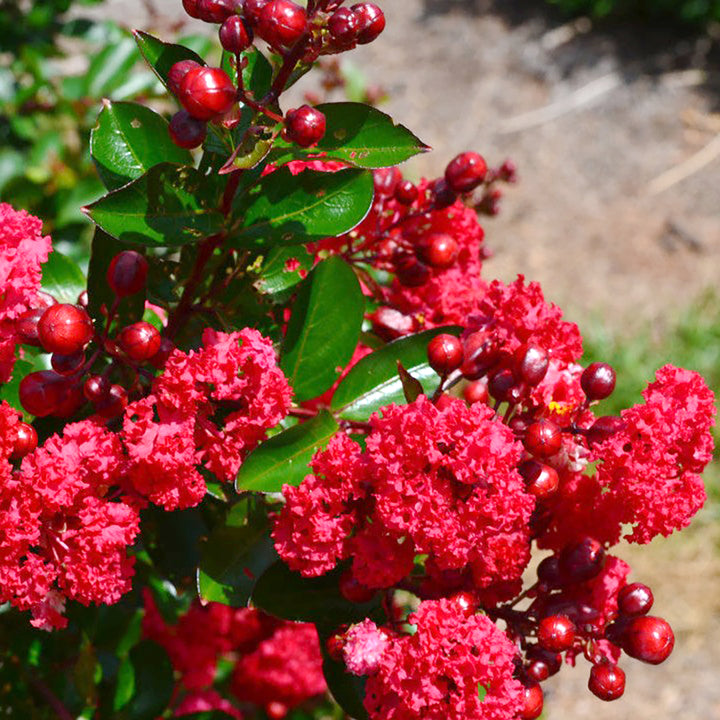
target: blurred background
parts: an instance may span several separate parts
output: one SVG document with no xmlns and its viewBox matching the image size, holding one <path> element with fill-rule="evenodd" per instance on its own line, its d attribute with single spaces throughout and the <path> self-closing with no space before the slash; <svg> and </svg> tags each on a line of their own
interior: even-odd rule
<svg viewBox="0 0 720 720">
<path fill-rule="evenodd" d="M 313 74 L 295 87 L 288 102 L 301 103 L 305 95 L 333 99 L 370 97 L 435 149 L 402 167 L 408 177 L 438 176 L 456 153 L 476 149 L 494 166 L 510 157 L 518 167 L 518 184 L 505 187 L 498 217 L 482 219 L 494 257 L 486 264 L 486 276 L 512 280 L 519 272 L 542 283 L 546 295 L 579 324 L 586 339 L 587 361 L 604 360 L 617 366 L 618 388 L 605 409 L 610 413 L 635 402 L 657 368 L 668 361 L 702 372 L 717 394 L 720 387 L 720 0 L 378 0 L 387 15 L 388 28 L 376 42 L 345 55 L 339 72 L 346 86 L 328 91 Z M 186 18 L 179 0 L 0 0 L 0 199 L 40 215 L 62 251 L 83 260 L 90 232 L 78 208 L 102 194 L 86 147 L 102 98 L 138 99 L 172 111 L 153 76 L 143 68 L 128 29 L 142 28 L 174 42 L 181 37 L 207 59 L 219 58 L 214 27 Z M 586 692 L 588 665 L 564 671 L 548 685 L 546 717 L 604 720 L 720 719 L 720 546 L 720 475 L 716 463 L 707 474 L 709 502 L 687 533 L 640 548 L 621 546 L 617 553 L 633 566 L 632 579 L 654 587 L 657 614 L 665 616 L 676 630 L 677 644 L 671 660 L 656 669 L 628 660 L 626 697 L 607 705 Z M 338 72 L 325 73 L 329 86 Z"/>
</svg>

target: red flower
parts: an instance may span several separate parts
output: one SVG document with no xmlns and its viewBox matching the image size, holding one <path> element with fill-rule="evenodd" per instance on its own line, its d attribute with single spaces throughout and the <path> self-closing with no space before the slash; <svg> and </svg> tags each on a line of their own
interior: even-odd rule
<svg viewBox="0 0 720 720">
<path fill-rule="evenodd" d="M 523 686 L 513 678 L 515 648 L 502 631 L 483 615 L 464 615 L 451 600 L 424 601 L 408 620 L 418 628 L 414 635 L 393 637 L 381 656 L 377 672 L 368 678 L 364 703 L 372 720 L 415 720 L 420 717 L 430 720 L 507 720 L 516 716 L 523 706 Z"/>
</svg>

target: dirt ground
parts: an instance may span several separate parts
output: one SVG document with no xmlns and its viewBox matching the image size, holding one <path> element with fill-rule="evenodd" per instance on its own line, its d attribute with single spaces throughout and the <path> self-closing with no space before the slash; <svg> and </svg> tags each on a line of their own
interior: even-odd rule
<svg viewBox="0 0 720 720">
<path fill-rule="evenodd" d="M 663 327 L 705 287 L 715 287 L 720 265 L 720 114 L 715 114 L 720 88 L 715 42 L 710 37 L 688 38 L 642 28 L 600 29 L 583 22 L 567 25 L 531 0 L 386 0 L 388 27 L 381 39 L 350 56 L 373 84 L 382 84 L 391 98 L 382 108 L 409 127 L 437 151 L 409 162 L 409 175 L 438 175 L 452 155 L 467 149 L 479 150 L 492 164 L 510 156 L 519 166 L 521 182 L 507 192 L 501 216 L 484 224 L 495 256 L 488 264 L 488 275 L 511 279 L 519 272 L 542 283 L 546 294 L 579 323 L 598 322 L 626 331 Z M 564 671 L 548 686 L 547 715 L 550 719 L 637 720 L 720 720 L 720 571 L 717 517 L 706 511 L 686 536 L 655 542 L 648 548 L 621 548 L 619 554 L 634 567 L 633 579 L 648 582 L 655 590 L 657 613 L 666 616 L 677 632 L 676 651 L 665 665 L 653 668 L 628 659 L 624 664 L 628 677 L 626 697 L 606 705 L 586 692 L 588 665 Z M 139 0 L 109 0 L 110 12 L 142 28 L 145 22 Z M 177 19 L 181 0 L 155 0 L 160 12 Z"/>
</svg>

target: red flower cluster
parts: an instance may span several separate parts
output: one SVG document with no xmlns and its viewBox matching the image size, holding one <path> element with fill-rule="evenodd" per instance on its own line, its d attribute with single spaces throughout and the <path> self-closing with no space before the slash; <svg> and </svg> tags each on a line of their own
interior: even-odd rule
<svg viewBox="0 0 720 720">
<path fill-rule="evenodd" d="M 523 687 L 513 678 L 516 649 L 504 633 L 486 616 L 466 613 L 452 600 L 445 599 L 437 601 L 424 601 L 408 620 L 416 629 L 414 634 L 392 636 L 380 658 L 376 672 L 367 679 L 365 706 L 372 720 L 413 720 L 420 717 L 430 720 L 466 720 L 473 717 L 482 720 L 507 720 L 516 716 L 523 708 Z"/>
<path fill-rule="evenodd" d="M 212 689 L 218 663 L 222 659 L 232 661 L 234 665 L 231 682 L 231 690 L 236 700 L 242 703 L 252 703 L 262 708 L 273 718 L 283 718 L 288 711 L 305 701 L 326 691 L 317 632 L 312 624 L 281 621 L 252 608 L 235 609 L 218 603 L 210 603 L 203 606 L 196 600 L 175 625 L 168 625 L 160 613 L 150 592 L 146 590 L 143 629 L 145 636 L 163 646 L 180 678 L 176 696 L 176 716 L 204 710 L 221 710 L 235 717 L 242 717 L 238 708 Z"/>
<path fill-rule="evenodd" d="M 470 569 L 477 587 L 483 589 L 502 583 L 517 583 L 529 557 L 529 520 L 533 504 L 516 469 L 523 449 L 506 426 L 492 420 L 492 410 L 482 404 L 469 408 L 458 399 L 440 410 L 422 395 L 414 404 L 384 408 L 383 416 L 374 416 L 365 454 L 345 435 L 336 436 L 326 450 L 314 457 L 313 472 L 298 488 L 284 487 L 287 503 L 277 519 L 273 535 L 279 553 L 291 567 L 310 577 L 332 570 L 338 560 L 353 559 L 352 573 L 357 581 L 370 588 L 389 587 L 410 573 L 416 553 L 426 554 L 437 571 Z"/>
<path fill-rule="evenodd" d="M 54 436 L 25 458 L 19 471 L 13 471 L 7 460 L 7 450 L 3 454 L 0 487 L 0 527 L 4 536 L 0 554 L 0 598 L 23 610 L 30 609 L 33 616 L 32 625 L 46 629 L 65 626 L 67 622 L 62 616 L 65 598 L 75 599 L 86 605 L 93 603 L 114 603 L 130 588 L 134 560 L 126 553 L 139 531 L 139 515 L 136 507 L 121 497 L 112 500 L 108 490 L 120 483 L 124 467 L 122 448 L 117 437 L 92 421 L 84 421 L 66 426 L 62 436 Z M 14 412 L 4 402 L 0 408 L 5 426 L 13 425 Z"/>
<path fill-rule="evenodd" d="M 255 330 L 247 329 L 228 334 L 207 329 L 203 336 L 203 348 L 194 352 L 173 351 L 165 366 L 164 373 L 154 381 L 150 395 L 128 406 L 121 435 L 129 457 L 129 478 L 135 490 L 156 504 L 170 510 L 192 507 L 201 501 L 206 491 L 205 481 L 196 467 L 201 464 L 221 480 L 229 481 L 235 477 L 243 459 L 286 414 L 290 404 L 291 390 L 277 363 L 273 345 Z"/>
<path fill-rule="evenodd" d="M 5 382 L 10 378 L 15 360 L 15 349 L 17 339 L 14 322 L 20 315 L 31 307 L 40 288 L 41 264 L 46 262 L 51 249 L 50 237 L 42 235 L 42 224 L 40 220 L 22 210 L 17 212 L 7 203 L 0 203 L 0 287 L 2 291 L 0 295 L 0 382 Z"/>
<path fill-rule="evenodd" d="M 704 503 L 706 496 L 700 473 L 712 458 L 713 443 L 710 429 L 714 423 L 715 411 L 713 394 L 698 374 L 668 365 L 658 371 L 656 379 L 643 393 L 646 402 L 623 411 L 614 432 L 601 442 L 589 445 L 588 459 L 598 462 L 596 474 L 586 475 L 561 466 L 561 489 L 552 503 L 553 522 L 547 534 L 539 539 L 540 546 L 557 549 L 588 534 L 605 543 L 614 544 L 619 541 L 623 525 L 631 525 L 633 530 L 624 537 L 631 542 L 647 543 L 658 534 L 667 535 L 686 526 Z"/>
<path fill-rule="evenodd" d="M 85 603 L 114 603 L 130 589 L 134 560 L 126 553 L 139 531 L 139 509 L 149 500 L 170 510 L 198 505 L 206 494 L 206 482 L 197 467 L 203 466 L 223 481 L 233 478 L 244 457 L 288 411 L 291 390 L 277 365 L 273 345 L 255 330 L 247 329 L 230 334 L 206 330 L 203 349 L 189 353 L 174 350 L 163 374 L 154 380 L 152 394 L 127 406 L 122 432 L 116 434 L 106 429 L 100 417 L 66 425 L 63 434 L 53 436 L 23 459 L 19 472 L 8 461 L 13 452 L 18 414 L 4 403 L 0 406 L 0 422 L 3 426 L 0 486 L 0 526 L 4 535 L 0 551 L 0 599 L 33 613 L 33 624 L 47 629 L 66 625 L 62 614 L 66 597 Z"/>
</svg>

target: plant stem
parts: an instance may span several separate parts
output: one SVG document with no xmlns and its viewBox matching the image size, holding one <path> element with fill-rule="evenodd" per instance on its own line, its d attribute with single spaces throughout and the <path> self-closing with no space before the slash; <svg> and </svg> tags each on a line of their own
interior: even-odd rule
<svg viewBox="0 0 720 720">
<path fill-rule="evenodd" d="M 186 282 L 181 299 L 168 321 L 165 336 L 172 340 L 192 310 L 194 294 L 202 278 L 203 270 L 211 258 L 215 250 L 221 243 L 224 237 L 221 233 L 207 238 L 201 244 L 196 261 L 191 274 Z"/>
<path fill-rule="evenodd" d="M 60 720 L 74 720 L 74 716 L 70 712 L 60 700 L 44 682 L 32 674 L 28 674 L 28 679 L 31 685 L 52 709 Z"/>
</svg>

